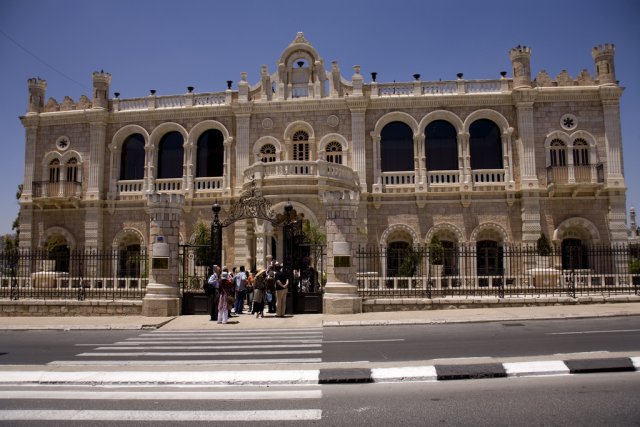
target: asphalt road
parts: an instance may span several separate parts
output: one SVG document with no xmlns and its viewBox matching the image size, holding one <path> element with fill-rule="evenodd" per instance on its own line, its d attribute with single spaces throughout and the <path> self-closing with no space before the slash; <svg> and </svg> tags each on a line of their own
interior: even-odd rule
<svg viewBox="0 0 640 427">
<path fill-rule="evenodd" d="M 312 335 L 278 345 L 280 351 L 298 350 L 315 353 L 314 357 L 321 357 L 322 362 L 384 362 L 477 357 L 519 357 L 600 351 L 619 352 L 640 351 L 640 316 L 614 318 L 456 324 L 416 325 L 373 327 L 338 327 L 324 328 L 321 332 L 322 344 L 310 344 Z M 130 339 L 150 340 L 161 337 L 161 331 L 137 331 L 0 331 L 0 365 L 34 365 L 78 359 L 77 354 L 94 351 L 92 360 L 108 360 L 107 356 L 99 358 L 99 352 L 111 354 L 110 358 L 122 361 L 133 359 L 137 361 L 171 359 L 187 364 L 190 359 L 203 359 L 202 352 L 213 361 L 226 358 L 224 349 L 218 349 L 214 340 L 205 351 L 195 337 L 188 337 L 177 331 L 172 331 L 173 336 L 165 344 L 150 351 L 159 353 L 154 356 L 137 356 L 130 350 L 116 350 L 115 346 L 126 344 Z M 274 349 L 268 348 L 273 338 L 262 333 L 247 340 L 266 348 L 256 349 L 247 357 L 259 359 L 261 353 Z M 249 331 L 234 331 L 227 344 L 241 340 Z M 112 356 L 118 351 L 127 352 L 122 356 Z M 199 352 L 199 356 L 188 356 L 190 351 Z M 143 340 L 137 346 L 143 348 Z"/>
<path fill-rule="evenodd" d="M 261 387 L 164 388 L 160 387 L 0 387 L 0 426 L 75 426 L 92 427 L 111 425 L 124 426 L 236 426 L 250 425 L 273 426 L 291 425 L 354 426 L 428 426 L 432 425 L 479 426 L 640 426 L 640 373 L 617 373 L 544 377 L 391 384 Z"/>
</svg>

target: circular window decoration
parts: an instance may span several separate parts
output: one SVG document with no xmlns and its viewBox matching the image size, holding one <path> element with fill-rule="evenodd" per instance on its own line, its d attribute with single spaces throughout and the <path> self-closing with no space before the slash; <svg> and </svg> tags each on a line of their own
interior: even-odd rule
<svg viewBox="0 0 640 427">
<path fill-rule="evenodd" d="M 271 129 L 273 126 L 273 120 L 270 118 L 266 118 L 262 120 L 262 125 L 263 129 Z"/>
<path fill-rule="evenodd" d="M 563 115 L 560 120 L 561 127 L 566 130 L 573 130 L 577 127 L 578 123 L 576 116 L 568 113 Z"/>
<path fill-rule="evenodd" d="M 327 118 L 327 124 L 331 127 L 337 127 L 339 123 L 339 119 L 336 115 L 332 115 Z"/>
<path fill-rule="evenodd" d="M 70 141 L 68 137 L 66 136 L 60 136 L 56 141 L 55 146 L 56 144 L 56 148 L 60 151 L 63 151 L 67 149 L 70 145 Z"/>
</svg>

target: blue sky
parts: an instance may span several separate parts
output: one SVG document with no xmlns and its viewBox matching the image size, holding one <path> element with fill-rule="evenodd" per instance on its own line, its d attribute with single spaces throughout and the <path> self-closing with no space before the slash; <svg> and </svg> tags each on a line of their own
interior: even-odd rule
<svg viewBox="0 0 640 427">
<path fill-rule="evenodd" d="M 0 234 L 8 233 L 19 209 L 14 195 L 24 173 L 24 130 L 18 118 L 27 111 L 27 78 L 38 76 L 47 80 L 47 95 L 61 102 L 66 94 L 76 101 L 83 94 L 91 97 L 91 72 L 102 69 L 112 74 L 111 92 L 118 91 L 123 98 L 146 96 L 152 88 L 160 95 L 186 93 L 186 86 L 194 86 L 196 92 L 223 91 L 227 80 L 239 81 L 241 71 L 248 72 L 251 85 L 258 80 L 261 64 L 267 64 L 271 73 L 283 49 L 293 40 L 297 31 L 301 31 L 320 53 L 328 70 L 332 60 L 337 60 L 346 79 L 353 74 L 352 66 L 359 63 L 368 82 L 369 72 L 378 71 L 378 81 L 411 81 L 413 73 L 420 73 L 423 80 L 453 79 L 459 71 L 468 79 L 498 78 L 501 70 L 511 71 L 508 50 L 518 44 L 532 47 L 532 76 L 544 68 L 553 78 L 565 68 L 573 78 L 583 69 L 596 74 L 590 48 L 606 42 L 616 44 L 616 73 L 621 85 L 626 88 L 621 101 L 622 130 L 628 205 L 640 208 L 640 168 L 633 162 L 640 157 L 640 78 L 640 41 L 640 3 L 636 0 L 611 0 L 607 2 L 586 0 L 520 2 L 508 1 L 360 1 L 201 1 L 127 0 L 105 1 L 1 0 L 0 7 L 0 127 L 2 134 L 0 165 L 3 180 L 0 186 Z"/>
</svg>

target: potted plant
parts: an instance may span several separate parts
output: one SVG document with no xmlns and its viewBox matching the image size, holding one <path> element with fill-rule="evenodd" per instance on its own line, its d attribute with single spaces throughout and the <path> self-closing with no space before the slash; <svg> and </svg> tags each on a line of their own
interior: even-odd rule
<svg viewBox="0 0 640 427">
<path fill-rule="evenodd" d="M 538 255 L 538 266 L 542 268 L 550 268 L 548 257 L 552 252 L 552 247 L 548 239 L 544 233 L 541 233 L 540 237 L 536 240 L 536 251 Z"/>
</svg>

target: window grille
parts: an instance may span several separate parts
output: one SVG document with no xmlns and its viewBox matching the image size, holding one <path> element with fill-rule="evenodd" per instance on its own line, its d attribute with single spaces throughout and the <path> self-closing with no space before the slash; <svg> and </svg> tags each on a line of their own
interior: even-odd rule
<svg viewBox="0 0 640 427">
<path fill-rule="evenodd" d="M 49 164 L 49 182 L 59 182 L 60 180 L 60 163 L 58 159 L 53 159 Z"/>
<path fill-rule="evenodd" d="M 277 161 L 276 160 L 276 150 L 274 145 L 272 144 L 266 144 L 261 147 L 260 152 L 260 161 L 264 163 L 273 162 Z"/>
<path fill-rule="evenodd" d="M 578 166 L 585 165 L 589 165 L 590 163 L 589 154 L 589 150 L 588 145 L 586 141 L 582 139 L 575 139 L 573 146 L 574 146 L 573 151 L 573 157 L 574 165 Z"/>
<path fill-rule="evenodd" d="M 327 162 L 342 164 L 342 145 L 336 141 L 332 141 L 327 144 L 325 149 Z"/>
<path fill-rule="evenodd" d="M 550 166 L 566 166 L 566 148 L 564 142 L 555 138 L 550 145 Z"/>
</svg>

